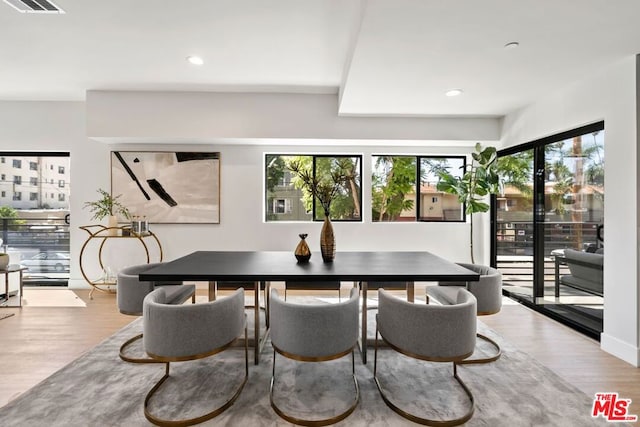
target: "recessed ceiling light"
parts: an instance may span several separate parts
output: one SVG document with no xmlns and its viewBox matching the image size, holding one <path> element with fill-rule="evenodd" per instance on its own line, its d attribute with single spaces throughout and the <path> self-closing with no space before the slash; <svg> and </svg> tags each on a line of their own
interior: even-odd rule
<svg viewBox="0 0 640 427">
<path fill-rule="evenodd" d="M 449 89 L 445 94 L 446 96 L 451 97 L 457 96 L 463 93 L 464 92 L 460 89 Z"/>
<path fill-rule="evenodd" d="M 504 48 L 507 49 L 515 49 L 519 47 L 519 42 L 517 42 L 513 41 L 515 42 L 510 42 L 504 45 Z"/>
<path fill-rule="evenodd" d="M 194 65 L 202 65 L 204 64 L 204 60 L 201 57 L 197 56 L 188 56 L 186 59 L 188 62 Z"/>
</svg>

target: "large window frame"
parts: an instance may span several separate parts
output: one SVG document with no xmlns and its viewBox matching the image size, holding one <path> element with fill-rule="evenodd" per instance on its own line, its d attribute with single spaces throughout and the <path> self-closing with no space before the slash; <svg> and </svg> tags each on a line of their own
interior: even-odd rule
<svg viewBox="0 0 640 427">
<path fill-rule="evenodd" d="M 270 194 L 269 183 L 269 172 L 270 162 L 277 157 L 307 157 L 311 162 L 311 171 L 314 177 L 319 173 L 319 163 L 327 159 L 354 159 L 357 170 L 355 173 L 357 196 L 357 200 L 354 204 L 354 210 L 359 209 L 359 215 L 352 218 L 337 218 L 332 216 L 330 219 L 335 222 L 362 222 L 362 154 L 336 153 L 310 154 L 311 153 L 265 153 L 264 173 L 265 178 L 264 195 L 264 222 L 293 222 L 324 221 L 324 213 L 318 200 L 314 198 L 311 201 L 311 210 L 304 209 L 310 217 L 307 219 L 277 219 L 282 212 L 275 212 L 274 208 L 274 200 L 284 199 L 285 196 L 274 194 Z M 289 172 L 285 170 L 283 177 L 279 178 L 277 184 L 273 187 L 289 187 L 293 188 L 292 180 Z M 292 205 L 295 199 L 290 199 Z M 286 214 L 291 212 L 284 212 Z"/>
<path fill-rule="evenodd" d="M 425 168 L 424 161 L 431 160 L 439 161 L 452 159 L 461 162 L 461 174 L 467 168 L 467 156 L 463 155 L 438 155 L 372 154 L 371 158 L 372 164 L 372 183 L 371 187 L 372 207 L 372 222 L 377 223 L 396 223 L 400 222 L 411 223 L 419 222 L 436 223 L 444 222 L 449 223 L 461 223 L 466 222 L 465 205 L 457 203 L 457 196 L 438 191 L 432 195 L 421 190 L 424 183 L 433 187 L 437 184 L 436 170 L 432 169 L 428 171 Z M 375 182 L 380 177 L 374 178 L 376 163 L 380 157 L 386 157 L 396 159 L 408 159 L 413 160 L 413 166 L 415 169 L 415 175 L 412 184 L 413 204 L 409 211 L 402 210 L 404 212 L 412 212 L 413 216 L 400 214 L 396 219 L 388 220 L 376 220 L 376 212 L 374 212 Z M 447 219 L 444 213 L 438 217 L 428 218 L 421 214 L 423 206 L 423 195 L 428 198 L 431 197 L 433 204 L 439 205 L 443 202 L 443 198 L 447 198 L 450 203 L 457 204 L 455 209 L 460 211 L 459 217 L 454 219 Z M 424 179 L 429 175 L 431 180 Z M 402 174 L 406 180 L 406 172 Z M 449 170 L 450 174 L 456 171 Z M 412 193 L 406 193 L 405 197 Z M 406 181 L 404 184 L 406 189 Z M 437 196 L 438 199 L 434 201 Z"/>
</svg>

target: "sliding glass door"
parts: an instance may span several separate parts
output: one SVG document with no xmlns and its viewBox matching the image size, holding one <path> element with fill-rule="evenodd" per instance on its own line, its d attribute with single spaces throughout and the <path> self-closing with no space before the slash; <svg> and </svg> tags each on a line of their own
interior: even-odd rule
<svg viewBox="0 0 640 427">
<path fill-rule="evenodd" d="M 492 256 L 494 264 L 503 272 L 505 293 L 510 296 L 576 328 L 596 338 L 602 330 L 604 297 L 602 281 L 602 265 L 604 246 L 604 122 L 597 123 L 500 152 L 499 164 L 505 184 L 502 194 L 495 199 L 493 214 L 494 242 Z"/>
</svg>

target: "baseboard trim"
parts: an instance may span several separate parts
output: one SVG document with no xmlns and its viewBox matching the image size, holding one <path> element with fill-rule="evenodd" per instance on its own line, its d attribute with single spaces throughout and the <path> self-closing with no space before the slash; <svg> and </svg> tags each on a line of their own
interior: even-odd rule
<svg viewBox="0 0 640 427">
<path fill-rule="evenodd" d="M 640 348 L 630 345 L 629 344 L 603 332 L 600 337 L 601 349 L 636 367 L 640 367 Z"/>
</svg>

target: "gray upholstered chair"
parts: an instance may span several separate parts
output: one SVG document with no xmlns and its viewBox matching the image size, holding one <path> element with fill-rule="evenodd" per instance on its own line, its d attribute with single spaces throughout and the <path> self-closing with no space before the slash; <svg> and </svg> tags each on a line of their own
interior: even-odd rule
<svg viewBox="0 0 640 427">
<path fill-rule="evenodd" d="M 455 303 L 457 291 L 460 287 L 465 287 L 477 298 L 477 314 L 478 316 L 495 314 L 501 310 L 502 302 L 502 276 L 501 272 L 494 268 L 487 266 L 475 264 L 457 263 L 461 266 L 480 274 L 480 280 L 467 282 L 439 282 L 438 286 L 427 287 L 427 293 L 428 297 L 432 297 L 444 304 L 450 304 Z M 495 347 L 496 351 L 492 356 L 481 358 L 469 359 L 464 362 L 465 364 L 474 363 L 487 363 L 497 360 L 501 354 L 501 349 L 498 343 L 482 334 L 477 334 L 478 338 L 488 342 Z"/>
<path fill-rule="evenodd" d="M 359 388 L 355 373 L 355 361 L 354 350 L 357 344 L 358 332 L 358 313 L 359 309 L 357 288 L 352 288 L 348 301 L 332 304 L 298 304 L 285 301 L 280 298 L 276 289 L 271 289 L 270 308 L 271 341 L 274 350 L 270 397 L 271 406 L 280 417 L 292 423 L 310 426 L 322 426 L 332 424 L 344 419 L 353 412 L 359 402 Z M 329 418 L 312 420 L 299 418 L 291 415 L 277 405 L 274 400 L 274 389 L 276 385 L 276 352 L 292 360 L 308 362 L 319 362 L 333 360 L 351 354 L 352 375 L 355 387 L 355 395 L 349 407 L 339 414 Z"/>
<path fill-rule="evenodd" d="M 184 285 L 180 282 L 159 282 L 143 281 L 139 280 L 138 275 L 147 270 L 163 264 L 161 263 L 152 263 L 127 267 L 120 270 L 117 276 L 117 303 L 119 311 L 124 314 L 136 316 L 141 316 L 143 311 L 143 301 L 145 297 L 155 289 L 160 286 L 164 287 L 167 297 L 168 304 L 182 304 L 190 298 L 195 304 L 195 285 Z M 120 347 L 120 358 L 128 362 L 137 363 L 148 363 L 154 361 L 148 358 L 139 358 L 126 356 L 125 351 L 127 347 L 136 341 L 142 338 L 142 333 L 128 340 Z"/>
<path fill-rule="evenodd" d="M 464 288 L 458 288 L 457 292 L 456 303 L 451 305 L 415 304 L 403 300 L 392 295 L 383 289 L 379 289 L 379 307 L 376 319 L 376 333 L 374 363 L 374 379 L 381 395 L 386 404 L 397 413 L 410 420 L 424 425 L 457 425 L 468 421 L 474 413 L 474 396 L 457 374 L 457 364 L 473 354 L 476 343 L 476 298 Z M 389 396 L 378 376 L 378 334 L 382 337 L 392 349 L 409 357 L 421 360 L 435 362 L 452 362 L 454 377 L 463 389 L 470 402 L 470 407 L 464 415 L 446 420 L 424 417 L 409 413 L 397 406 Z M 432 387 L 432 384 L 425 384 L 425 387 Z M 411 371 L 406 375 L 415 375 Z M 393 377 L 398 378 L 397 371 Z"/>
<path fill-rule="evenodd" d="M 248 378 L 248 347 L 246 317 L 244 310 L 244 293 L 240 288 L 229 296 L 213 301 L 189 305 L 172 305 L 167 303 L 167 294 L 164 288 L 160 287 L 145 297 L 143 311 L 143 339 L 145 350 L 151 358 L 166 364 L 165 374 L 148 393 L 144 402 L 144 412 L 147 419 L 157 425 L 187 426 L 203 422 L 218 415 L 230 407 L 240 394 Z M 161 387 L 170 376 L 170 362 L 196 360 L 217 354 L 228 348 L 242 335 L 244 330 L 244 379 L 229 398 L 221 405 L 205 414 L 190 419 L 167 420 L 151 413 L 150 402 Z M 167 412 L 177 412 L 189 402 L 189 398 L 183 398 L 180 402 L 176 402 L 176 409 Z M 209 388 L 215 390 L 215 384 Z M 199 387 L 193 390 L 203 390 Z"/>
<path fill-rule="evenodd" d="M 341 282 L 337 280 L 332 280 L 328 281 L 285 281 L 285 291 L 284 295 L 286 301 L 287 297 L 287 290 L 336 290 L 340 301 L 340 297 Z"/>
</svg>

